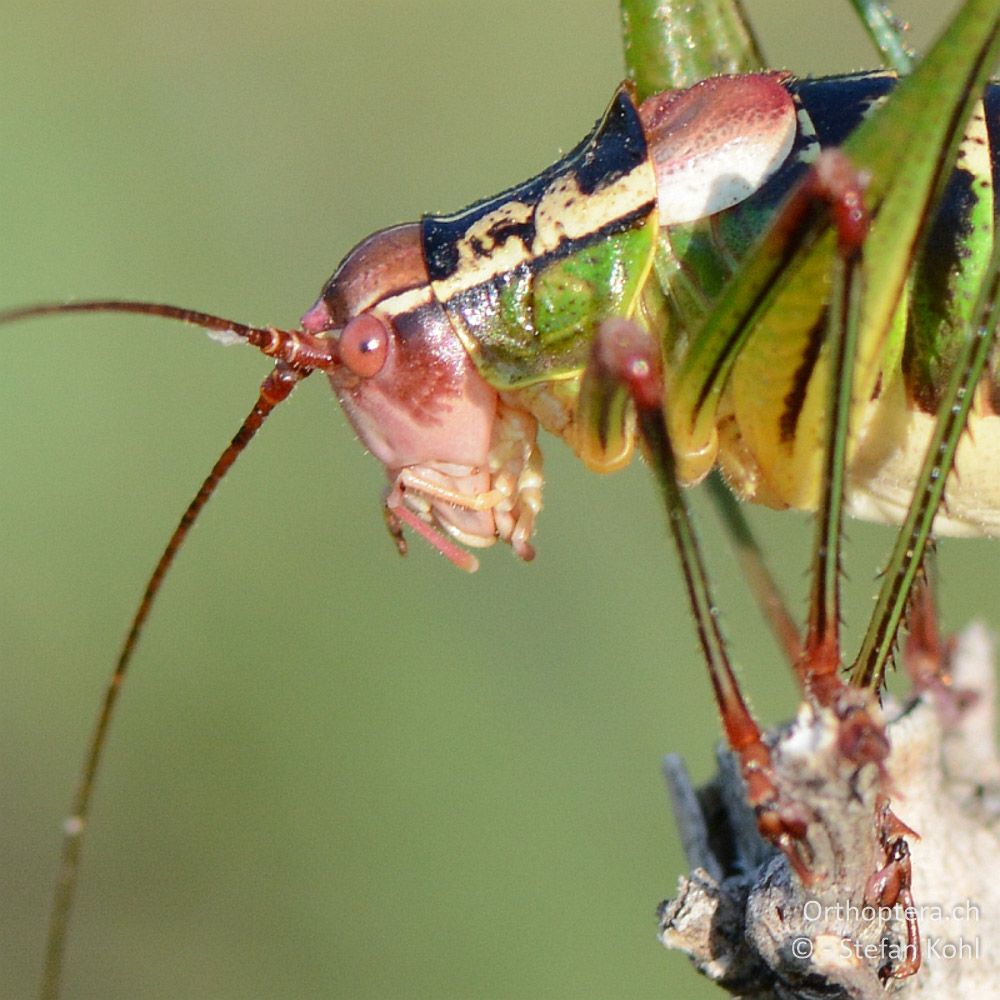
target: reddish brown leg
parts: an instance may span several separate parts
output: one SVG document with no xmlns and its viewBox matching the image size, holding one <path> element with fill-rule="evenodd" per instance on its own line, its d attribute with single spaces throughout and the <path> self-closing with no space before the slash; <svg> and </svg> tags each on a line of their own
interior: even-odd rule
<svg viewBox="0 0 1000 1000">
<path fill-rule="evenodd" d="M 964 711 L 974 702 L 976 695 L 972 692 L 955 687 L 950 673 L 950 662 L 954 644 L 953 638 L 941 636 L 935 595 L 932 551 L 930 551 L 914 582 L 908 603 L 906 618 L 907 633 L 902 660 L 915 692 L 930 695 L 945 725 L 956 723 Z"/>
<path fill-rule="evenodd" d="M 676 476 L 674 459 L 664 418 L 663 389 L 658 346 L 655 339 L 633 321 L 612 319 L 603 325 L 597 339 L 591 364 L 596 388 L 606 412 L 620 412 L 621 393 L 626 392 L 635 403 L 642 440 L 660 486 L 681 565 L 696 626 L 727 740 L 738 760 L 761 835 L 784 853 L 802 882 L 811 882 L 811 853 L 805 836 L 809 817 L 782 796 L 774 780 L 771 753 L 743 697 L 729 659 L 690 514 Z"/>
<path fill-rule="evenodd" d="M 863 182 L 850 161 L 837 150 L 823 154 L 801 196 L 828 201 L 838 236 L 838 252 L 834 264 L 827 328 L 830 357 L 830 389 L 828 397 L 822 488 L 816 524 L 808 623 L 799 672 L 807 698 L 833 711 L 838 721 L 837 748 L 841 759 L 858 769 L 870 763 L 878 767 L 885 787 L 889 743 L 883 722 L 872 715 L 873 701 L 869 691 L 847 685 L 841 678 L 842 654 L 840 636 L 842 524 L 844 494 L 854 392 L 854 363 L 860 337 L 861 264 L 868 221 L 863 206 Z M 907 946 L 905 961 L 883 973 L 885 977 L 903 978 L 916 972 L 920 964 L 919 935 L 913 908 L 909 849 L 905 836 L 913 833 L 890 811 L 887 797 L 877 805 L 876 828 L 885 863 L 866 883 L 866 901 L 892 907 L 898 901 L 906 908 Z"/>
<path fill-rule="evenodd" d="M 932 554 L 930 550 L 915 580 L 909 597 L 906 620 L 907 634 L 904 649 L 903 662 L 915 690 L 919 693 L 947 684 L 947 663 L 949 651 L 940 633 L 938 611 L 928 561 Z"/>
<path fill-rule="evenodd" d="M 916 911 L 911 890 L 912 873 L 910 852 L 906 838 L 919 836 L 892 812 L 887 798 L 880 797 L 876 820 L 884 865 L 870 877 L 866 885 L 864 899 L 866 904 L 876 907 L 893 907 L 898 904 L 902 907 L 906 926 L 907 941 L 904 960 L 896 966 L 888 964 L 879 971 L 883 980 L 906 978 L 915 974 L 921 966 L 921 949 Z"/>
</svg>

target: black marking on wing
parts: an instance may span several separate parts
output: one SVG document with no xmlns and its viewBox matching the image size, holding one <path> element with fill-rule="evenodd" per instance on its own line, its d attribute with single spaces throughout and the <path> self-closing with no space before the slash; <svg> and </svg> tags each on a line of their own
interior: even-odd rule
<svg viewBox="0 0 1000 1000">
<path fill-rule="evenodd" d="M 799 365 L 794 374 L 791 387 L 784 399 L 785 407 L 779 419 L 780 439 L 782 443 L 790 443 L 795 437 L 810 382 L 824 342 L 827 324 L 827 311 L 823 310 L 820 316 L 808 334 L 808 340 Z"/>
</svg>

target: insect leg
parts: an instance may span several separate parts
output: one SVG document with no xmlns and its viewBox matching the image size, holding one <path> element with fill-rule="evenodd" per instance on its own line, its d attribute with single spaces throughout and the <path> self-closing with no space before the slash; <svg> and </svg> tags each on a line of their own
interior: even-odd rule
<svg viewBox="0 0 1000 1000">
<path fill-rule="evenodd" d="M 886 863 L 870 877 L 865 887 L 864 904 L 875 907 L 893 907 L 899 904 L 903 909 L 907 937 L 903 961 L 895 965 L 888 964 L 879 970 L 882 980 L 907 978 L 919 971 L 922 959 L 919 930 L 911 888 L 912 866 L 907 837 L 920 837 L 917 833 L 900 820 L 889 807 L 889 800 L 883 796 L 877 803 L 877 826 L 880 845 Z"/>
<path fill-rule="evenodd" d="M 963 715 L 978 699 L 978 694 L 966 688 L 955 686 L 951 665 L 956 642 L 955 636 L 941 634 L 937 601 L 936 548 L 932 537 L 912 587 L 904 619 L 907 634 L 902 653 L 902 662 L 915 694 L 930 696 L 945 728 L 956 725 Z"/>
<path fill-rule="evenodd" d="M 928 544 L 922 565 L 918 571 L 911 589 L 904 620 L 907 633 L 903 655 L 903 662 L 914 689 L 918 694 L 927 691 L 934 691 L 946 686 L 947 641 L 941 635 L 936 595 L 935 578 L 936 548 L 932 537 Z"/>
<path fill-rule="evenodd" d="M 712 472 L 706 482 L 706 487 L 733 545 L 747 581 L 763 616 L 771 628 L 789 663 L 794 668 L 799 664 L 802 654 L 802 641 L 797 624 L 777 583 L 767 565 L 763 553 L 737 500 L 718 472 Z"/>
<path fill-rule="evenodd" d="M 911 73 L 913 66 L 913 51 L 905 44 L 898 19 L 893 15 L 883 0 L 851 0 L 851 1 L 885 63 L 902 76 Z"/>
<path fill-rule="evenodd" d="M 756 72 L 766 67 L 757 40 L 738 0 L 708 0 L 694 5 L 686 0 L 620 0 L 627 77 L 636 86 L 639 99 L 670 89 L 690 87 L 699 81 L 714 75 Z"/>
<path fill-rule="evenodd" d="M 827 313 L 827 343 L 830 354 L 823 452 L 821 496 L 817 513 L 807 634 L 799 670 L 805 691 L 821 705 L 832 706 L 844 691 L 838 672 L 841 664 L 840 635 L 840 596 L 843 507 L 847 457 L 854 392 L 854 374 L 859 332 L 862 250 L 869 222 L 863 204 L 863 180 L 846 156 L 838 150 L 824 150 L 804 186 L 803 195 L 827 200 L 838 229 L 838 247 L 832 263 L 831 297 Z"/>
<path fill-rule="evenodd" d="M 852 683 L 877 691 L 881 689 L 887 664 L 892 652 L 914 580 L 920 568 L 933 525 L 966 423 L 978 383 L 987 363 L 1000 313 L 997 302 L 1000 295 L 1000 241 L 995 241 L 979 295 L 956 359 L 954 370 L 938 406 L 935 426 L 920 472 L 906 519 L 899 533 L 885 572 L 875 608 L 852 671 Z"/>
<path fill-rule="evenodd" d="M 610 411 L 620 410 L 622 396 L 630 397 L 636 407 L 639 432 L 661 490 L 671 532 L 678 552 L 699 639 L 728 742 L 739 761 L 750 806 L 754 810 L 761 835 L 783 851 L 801 881 L 811 882 L 809 847 L 805 839 L 809 818 L 794 804 L 784 800 L 774 780 L 770 751 L 747 705 L 730 662 L 694 527 L 678 480 L 663 409 L 663 385 L 658 342 L 634 321 L 618 319 L 605 322 L 598 334 L 590 364 L 595 392 L 600 392 Z"/>
</svg>

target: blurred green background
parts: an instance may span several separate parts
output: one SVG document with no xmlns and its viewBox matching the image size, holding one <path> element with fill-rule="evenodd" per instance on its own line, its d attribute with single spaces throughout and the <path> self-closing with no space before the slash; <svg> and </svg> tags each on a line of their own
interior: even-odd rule
<svg viewBox="0 0 1000 1000">
<path fill-rule="evenodd" d="M 714 995 L 681 959 L 656 945 L 654 910 L 684 868 L 659 774 L 660 755 L 679 750 L 703 779 L 719 732 L 654 492 L 640 466 L 605 480 L 586 474 L 561 445 L 547 442 L 548 496 L 531 567 L 497 549 L 470 579 L 418 544 L 402 563 L 385 536 L 378 506 L 383 474 L 362 452 L 318 378 L 276 415 L 209 509 L 164 591 L 123 698 L 97 797 L 70 946 L 67 998 L 693 997 Z M 175 302 L 260 323 L 294 323 L 345 251 L 370 231 L 428 210 L 452 210 L 539 170 L 588 130 L 622 74 L 614 3 L 503 2 L 99 2 L 91 6 L 6 0 L 0 47 L 0 304 L 105 295 Z M 62 320 L 4 329 L 0 575 L 0 997 L 30 996 L 37 978 L 60 832 L 100 691 L 141 586 L 177 516 L 250 405 L 267 364 L 248 350 L 225 350 L 191 329 L 125 319 Z M 807 73 L 856 69 L 874 61 L 845 4 L 749 2 L 774 64 Z M 709 510 L 697 499 L 727 627 L 756 709 L 772 723 L 793 711 L 795 690 L 743 588 Z M 995 545 L 945 544 L 943 566 L 948 623 L 995 616 Z M 752 512 L 788 588 L 803 593 L 809 534 L 804 517 Z M 878 555 L 892 540 L 887 530 L 852 523 L 848 622 L 856 634 L 869 607 Z M 929 0 L 899 5 L 922 44 L 952 6 Z"/>
</svg>

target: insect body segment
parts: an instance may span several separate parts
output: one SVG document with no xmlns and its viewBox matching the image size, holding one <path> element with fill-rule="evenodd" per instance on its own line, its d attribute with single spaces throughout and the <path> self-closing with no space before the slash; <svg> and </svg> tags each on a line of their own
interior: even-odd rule
<svg viewBox="0 0 1000 1000">
<path fill-rule="evenodd" d="M 754 195 L 726 212 L 663 230 L 656 265 L 666 316 L 662 323 L 671 395 L 670 417 L 681 479 L 695 483 L 717 462 L 741 497 L 779 508 L 815 509 L 819 501 L 819 460 L 829 362 L 824 316 L 828 295 L 830 251 L 801 258 L 795 279 L 782 292 L 781 306 L 760 304 L 763 315 L 751 322 L 745 343 L 712 346 L 702 330 L 741 261 L 776 256 L 777 244 L 755 245 L 782 201 L 825 147 L 841 145 L 898 85 L 894 74 L 877 72 L 814 80 L 790 80 L 785 83 L 798 108 L 798 132 L 786 161 Z M 942 201 L 934 211 L 927 249 L 902 288 L 891 321 L 881 333 L 864 338 L 849 448 L 847 509 L 857 517 L 896 524 L 902 520 L 934 421 L 935 408 L 952 366 L 963 322 L 989 255 L 994 228 L 993 165 L 987 151 L 997 146 L 996 86 L 987 86 L 985 106 L 971 120 Z M 961 475 L 951 483 L 948 507 L 939 514 L 935 530 L 950 534 L 998 534 L 997 495 L 989 471 L 1000 433 L 993 384 L 980 384 L 969 437 L 963 440 L 958 459 Z M 875 220 L 876 239 L 892 232 L 894 223 Z M 707 415 L 701 430 L 692 432 L 703 406 Z"/>
<path fill-rule="evenodd" d="M 786 72 L 713 77 L 684 90 L 654 94 L 642 103 L 639 110 L 650 146 L 650 154 L 657 177 L 659 221 L 665 227 L 706 218 L 742 202 L 757 191 L 779 169 L 791 152 L 796 134 L 796 108 L 788 89 L 782 84 L 791 77 Z"/>
</svg>

